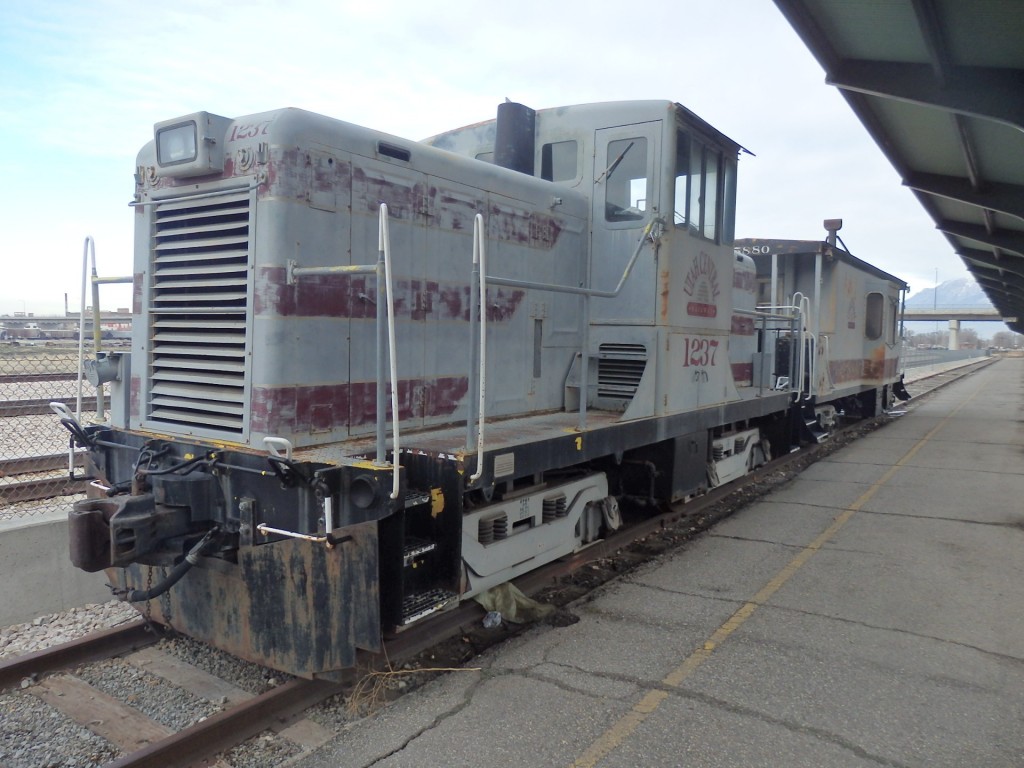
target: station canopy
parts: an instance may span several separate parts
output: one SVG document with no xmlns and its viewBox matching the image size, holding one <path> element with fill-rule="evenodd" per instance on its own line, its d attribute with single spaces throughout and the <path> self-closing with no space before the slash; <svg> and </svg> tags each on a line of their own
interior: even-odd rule
<svg viewBox="0 0 1024 768">
<path fill-rule="evenodd" d="M 1013 331 L 1024 333 L 1024 1 L 1010 0 L 774 0 L 779 8 L 826 72 L 826 83 L 837 87 L 903 180 L 915 195 Z"/>
</svg>

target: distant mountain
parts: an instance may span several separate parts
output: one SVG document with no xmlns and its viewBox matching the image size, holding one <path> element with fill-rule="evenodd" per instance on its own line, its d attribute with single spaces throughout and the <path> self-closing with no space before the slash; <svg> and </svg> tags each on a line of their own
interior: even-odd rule
<svg viewBox="0 0 1024 768">
<path fill-rule="evenodd" d="M 926 309 L 935 306 L 942 307 L 987 308 L 993 306 L 988 297 L 976 282 L 970 277 L 964 277 L 940 283 L 937 288 L 933 287 L 924 289 L 907 298 L 906 303 L 907 308 Z"/>
</svg>

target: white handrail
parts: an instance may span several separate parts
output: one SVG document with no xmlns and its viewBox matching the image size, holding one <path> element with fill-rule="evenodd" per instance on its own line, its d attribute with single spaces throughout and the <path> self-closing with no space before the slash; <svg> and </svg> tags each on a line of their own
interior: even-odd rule
<svg viewBox="0 0 1024 768">
<path fill-rule="evenodd" d="M 77 380 L 77 389 L 75 418 L 80 424 L 82 417 L 83 387 L 84 379 L 84 349 L 86 302 L 86 289 L 88 282 L 88 270 L 90 254 L 92 258 L 93 273 L 96 273 L 95 258 L 95 248 L 94 241 L 91 236 L 87 236 L 84 240 L 80 310 Z M 74 447 L 70 447 L 69 452 L 69 461 L 73 462 Z"/>
<path fill-rule="evenodd" d="M 475 474 L 468 479 L 470 484 L 476 482 L 483 474 L 484 429 L 485 421 L 486 365 L 486 319 L 487 315 L 486 296 L 486 284 L 487 280 L 485 235 L 482 214 L 477 213 L 474 219 L 473 252 L 473 267 L 479 266 L 480 326 L 479 353 L 479 371 L 477 455 L 477 466 Z"/>
<path fill-rule="evenodd" d="M 810 298 L 798 291 L 793 294 L 793 304 L 798 307 L 799 322 L 798 339 L 799 346 L 797 364 L 797 400 L 802 399 L 804 388 L 804 377 L 807 373 L 810 380 L 814 375 L 813 360 L 811 370 L 808 371 L 807 359 L 808 355 L 814 352 L 815 340 L 806 327 L 806 320 L 810 315 Z M 813 382 L 809 380 L 807 386 L 808 396 L 810 396 Z M 807 348 L 807 342 L 811 342 L 811 353 Z"/>
<path fill-rule="evenodd" d="M 393 486 L 390 499 L 397 499 L 399 495 L 400 476 L 398 460 L 400 447 L 397 364 L 393 296 L 392 270 L 388 221 L 388 206 L 383 202 L 380 206 L 379 233 L 379 250 L 384 254 L 385 278 L 387 305 L 390 375 L 392 390 L 391 396 L 393 439 Z"/>
</svg>

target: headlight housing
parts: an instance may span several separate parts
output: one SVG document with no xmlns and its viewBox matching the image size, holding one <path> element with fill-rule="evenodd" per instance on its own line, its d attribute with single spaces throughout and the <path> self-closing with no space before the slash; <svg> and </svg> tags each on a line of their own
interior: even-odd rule
<svg viewBox="0 0 1024 768">
<path fill-rule="evenodd" d="M 223 172 L 224 156 L 225 134 L 231 122 L 228 118 L 205 112 L 199 112 L 158 123 L 154 127 L 157 162 L 157 175 L 163 177 L 191 177 Z"/>
</svg>

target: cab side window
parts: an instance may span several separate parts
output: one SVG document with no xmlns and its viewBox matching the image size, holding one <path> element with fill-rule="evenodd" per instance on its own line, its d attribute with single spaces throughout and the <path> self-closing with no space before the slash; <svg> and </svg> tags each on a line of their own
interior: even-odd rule
<svg viewBox="0 0 1024 768">
<path fill-rule="evenodd" d="M 721 152 L 679 129 L 676 140 L 676 157 L 674 199 L 674 224 L 680 228 L 687 228 L 691 234 L 713 242 L 729 242 L 733 239 L 732 219 L 734 212 L 735 184 L 735 165 L 725 161 Z"/>
<path fill-rule="evenodd" d="M 884 300 L 881 292 L 872 292 L 867 295 L 866 303 L 865 324 L 865 335 L 868 340 L 877 340 L 882 336 L 883 328 Z"/>
<path fill-rule="evenodd" d="M 576 141 L 561 141 L 542 145 L 541 152 L 541 178 L 550 181 L 571 181 L 576 179 L 578 174 L 578 146 Z"/>
</svg>

